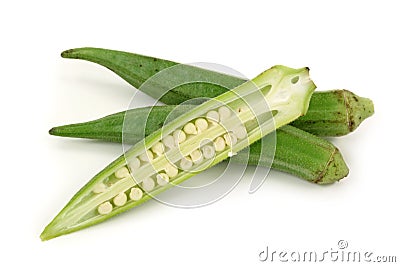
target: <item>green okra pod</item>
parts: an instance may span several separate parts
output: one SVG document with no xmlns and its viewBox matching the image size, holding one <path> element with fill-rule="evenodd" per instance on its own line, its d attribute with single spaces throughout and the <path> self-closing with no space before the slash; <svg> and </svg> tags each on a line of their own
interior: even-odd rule
<svg viewBox="0 0 400 267">
<path fill-rule="evenodd" d="M 309 109 L 306 115 L 292 123 L 296 127 L 314 134 L 318 136 L 339 136 L 347 134 L 355 130 L 362 121 L 373 114 L 373 105 L 372 101 L 366 98 L 359 97 L 349 91 L 343 90 L 338 90 L 329 92 L 315 92 L 312 97 Z M 175 62 L 126 52 L 104 49 L 87 47 L 68 50 L 61 53 L 62 57 L 86 60 L 99 64 L 113 71 L 130 84 L 139 89 L 147 90 L 144 93 L 156 98 L 160 97 L 160 91 L 155 88 L 146 87 L 142 89 L 141 85 L 152 76 L 160 71 L 179 64 Z M 247 81 L 241 78 L 188 65 L 181 66 L 183 76 L 185 73 L 196 74 L 200 82 L 183 84 L 174 88 L 160 98 L 159 100 L 165 104 L 176 105 L 188 100 L 196 98 L 209 97 L 211 98 L 221 94 Z M 213 83 L 201 82 L 206 80 L 219 81 L 226 87 Z M 155 84 L 154 86 L 164 86 Z"/>
<path fill-rule="evenodd" d="M 259 140 L 276 129 L 289 123 L 305 113 L 308 107 L 310 98 L 315 86 L 308 75 L 308 68 L 294 69 L 282 66 L 276 66 L 259 75 L 250 82 L 246 82 L 227 92 L 205 102 L 193 108 L 189 111 L 177 117 L 132 146 L 126 153 L 118 158 L 92 178 L 70 201 L 43 231 L 41 235 L 42 240 L 46 240 L 82 229 L 103 221 L 120 213 L 143 203 L 158 194 L 217 164 Z"/>
<path fill-rule="evenodd" d="M 248 162 L 251 165 L 256 165 L 271 166 L 272 161 L 272 168 L 292 174 L 308 181 L 323 184 L 333 183 L 347 176 L 349 170 L 342 156 L 337 148 L 329 142 L 287 124 L 276 131 L 276 142 L 275 155 L 272 159 L 267 153 L 264 158 L 259 158 L 261 151 L 261 142 L 256 142 L 250 146 L 250 152 Z M 194 108 L 194 106 L 186 105 L 174 106 L 176 105 L 169 105 L 165 106 L 159 106 L 139 108 L 113 114 L 93 121 L 75 124 L 56 127 L 50 130 L 50 134 L 58 136 L 95 139 L 121 143 L 124 131 L 124 141 L 133 144 L 138 142 L 142 139 L 143 133 L 147 136 L 161 127 L 172 112 L 177 115 L 182 114 Z M 231 158 L 231 162 L 241 163 L 245 162 L 248 154 L 239 152 L 238 154 Z M 136 118 L 130 122 L 129 126 L 123 126 L 125 116 Z"/>
</svg>

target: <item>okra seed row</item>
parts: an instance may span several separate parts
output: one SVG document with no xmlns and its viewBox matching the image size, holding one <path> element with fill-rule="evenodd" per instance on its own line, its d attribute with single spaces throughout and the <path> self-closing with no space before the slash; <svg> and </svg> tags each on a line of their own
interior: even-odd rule
<svg viewBox="0 0 400 267">
<path fill-rule="evenodd" d="M 113 209 L 113 205 L 109 202 L 111 201 L 106 201 L 98 206 L 97 210 L 100 215 L 104 215 L 109 214 Z M 115 206 L 120 207 L 126 204 L 128 200 L 128 199 L 127 195 L 123 192 L 122 192 L 118 194 L 113 198 L 113 203 Z M 132 201 L 136 201 L 140 200 L 143 196 L 143 193 L 141 189 L 136 187 L 134 187 L 130 189 L 129 197 Z M 159 185 L 164 185 L 168 183 L 168 176 L 164 177 L 165 176 L 162 176 L 162 180 L 157 180 Z"/>
<path fill-rule="evenodd" d="M 142 165 L 140 161 L 147 162 L 154 160 L 154 154 L 158 157 L 162 156 L 165 152 L 175 148 L 192 137 L 202 133 L 208 129 L 210 120 L 212 120 L 215 124 L 227 122 L 232 117 L 232 113 L 231 109 L 225 106 L 221 106 L 216 110 L 207 111 L 206 118 L 200 117 L 187 123 L 180 129 L 175 130 L 171 135 L 167 135 L 160 141 L 154 144 L 151 149 L 139 156 L 139 161 L 136 157 L 131 164 L 131 172 Z M 194 166 L 192 164 L 198 165 L 205 159 L 211 159 L 215 156 L 216 152 L 221 152 L 225 150 L 227 146 L 232 147 L 237 143 L 238 139 L 242 139 L 246 136 L 247 132 L 245 127 L 241 125 L 233 127 L 233 130 L 216 138 L 212 145 L 204 145 L 192 151 L 187 155 L 181 155 L 182 159 L 178 161 L 181 169 L 187 171 Z M 175 165 L 175 163 L 170 162 L 164 166 L 161 170 L 165 172 L 164 176 L 168 176 L 168 180 L 177 176 L 179 173 L 178 169 Z M 148 191 L 154 189 L 155 183 L 153 179 L 145 176 L 142 181 L 142 185 L 145 191 Z"/>
<path fill-rule="evenodd" d="M 170 180 L 178 176 L 181 171 L 190 171 L 195 165 L 199 165 L 205 160 L 209 160 L 215 157 L 216 153 L 224 151 L 227 147 L 231 148 L 241 139 L 247 137 L 247 129 L 242 125 L 230 127 L 221 124 L 234 125 L 233 117 L 234 113 L 227 107 L 223 106 L 215 110 L 209 111 L 204 118 L 200 117 L 187 123 L 180 129 L 173 131 L 171 135 L 166 135 L 161 141 L 157 142 L 143 154 L 128 160 L 128 164 L 118 169 L 114 174 L 117 179 L 132 178 L 129 173 L 133 174 L 140 169 L 149 165 L 145 163 L 154 163 L 167 152 L 173 149 L 178 149 L 180 152 L 179 146 L 183 146 L 185 142 L 199 143 L 199 147 L 193 150 L 187 155 L 181 154 L 182 158 L 175 163 L 171 161 L 158 171 L 154 168 L 156 174 L 145 177 L 141 180 L 135 181 L 137 183 L 141 182 L 141 187 L 144 191 L 149 192 L 153 190 L 158 186 L 164 186 L 168 184 Z M 143 196 L 143 191 L 137 187 L 131 187 L 129 192 L 125 194 L 126 189 L 116 194 L 113 198 L 98 205 L 97 210 L 100 215 L 111 213 L 113 206 L 118 207 L 124 206 L 128 201 L 128 196 L 130 201 L 139 201 Z M 206 143 L 198 135 L 206 132 L 209 128 L 219 124 L 225 129 L 231 129 L 218 136 L 211 142 L 208 138 Z M 97 194 L 106 192 L 107 188 L 104 183 L 99 183 L 93 187 L 93 193 Z M 230 151 L 229 156 L 234 155 Z M 178 164 L 179 168 L 174 164 Z"/>
</svg>

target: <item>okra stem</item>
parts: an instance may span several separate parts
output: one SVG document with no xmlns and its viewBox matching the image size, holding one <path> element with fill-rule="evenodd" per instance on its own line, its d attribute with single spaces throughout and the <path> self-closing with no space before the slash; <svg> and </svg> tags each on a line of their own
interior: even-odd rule
<svg viewBox="0 0 400 267">
<path fill-rule="evenodd" d="M 374 110 L 372 101 L 366 98 L 361 98 L 350 92 L 345 90 L 337 90 L 330 92 L 314 92 L 307 114 L 291 124 L 296 127 L 314 134 L 318 136 L 338 136 L 345 135 L 355 130 L 362 121 L 372 115 Z M 178 64 L 180 64 L 172 61 L 125 52 L 98 48 L 92 48 L 88 47 L 68 50 L 62 52 L 61 56 L 65 58 L 81 59 L 93 62 L 101 65 L 113 71 L 130 84 L 139 89 L 143 90 L 147 94 L 158 99 L 161 92 L 157 86 L 161 88 L 163 86 L 155 84 L 154 87 L 147 86 L 143 88 L 141 86 L 145 81 L 158 72 Z M 245 79 L 188 65 L 181 65 L 182 72 L 196 74 L 200 82 L 192 83 L 181 85 L 169 91 L 159 99 L 162 103 L 173 105 L 180 104 L 190 99 L 207 97 L 211 98 L 221 94 L 239 85 L 246 81 Z M 206 80 L 219 81 L 227 87 L 213 83 L 201 82 Z"/>
</svg>

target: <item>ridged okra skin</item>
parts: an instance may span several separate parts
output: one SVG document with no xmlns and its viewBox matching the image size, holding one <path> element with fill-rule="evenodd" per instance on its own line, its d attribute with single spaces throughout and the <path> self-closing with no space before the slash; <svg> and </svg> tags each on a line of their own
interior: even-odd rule
<svg viewBox="0 0 400 267">
<path fill-rule="evenodd" d="M 227 92 L 197 106 L 170 121 L 137 143 L 96 175 L 78 192 L 45 229 L 41 235 L 42 240 L 46 240 L 82 229 L 103 221 L 129 209 L 137 206 L 154 197 L 158 194 L 176 185 L 232 156 L 270 133 L 276 129 L 289 123 L 305 113 L 315 86 L 308 74 L 308 68 L 294 69 L 283 66 L 275 66 L 259 75 L 250 82 L 246 82 Z"/>
<path fill-rule="evenodd" d="M 309 109 L 306 115 L 297 120 L 292 124 L 296 127 L 314 134 L 318 136 L 338 136 L 345 135 L 355 130 L 362 121 L 373 114 L 373 105 L 372 101 L 366 98 L 359 97 L 348 91 L 344 90 L 335 90 L 327 92 L 315 92 L 311 100 Z M 87 47 L 68 50 L 61 53 L 62 57 L 85 60 L 99 64 L 113 71 L 130 84 L 139 89 L 144 82 L 158 72 L 180 63 L 126 52 L 104 49 Z M 186 72 L 191 74 L 192 77 L 195 72 L 199 81 L 219 81 L 227 87 L 213 83 L 199 82 L 181 85 L 171 90 L 159 99 L 163 103 L 171 105 L 176 105 L 188 100 L 196 98 L 208 97 L 212 98 L 225 92 L 231 88 L 233 88 L 246 81 L 241 78 L 188 65 L 184 65 L 182 76 Z M 150 90 L 144 92 L 153 97 L 158 98 L 157 90 L 152 91 Z M 150 89 L 147 85 L 146 89 Z"/>
<path fill-rule="evenodd" d="M 314 93 L 310 103 L 310 107 L 306 116 L 301 117 L 292 123 L 292 125 L 319 136 L 342 136 L 354 131 L 361 123 L 365 119 L 373 115 L 374 111 L 374 107 L 373 103 L 370 99 L 358 96 L 352 92 L 345 90 L 333 90 L 325 92 Z"/>
<path fill-rule="evenodd" d="M 275 169 L 289 173 L 314 183 L 323 184 L 330 184 L 340 180 L 348 175 L 349 170 L 339 150 L 331 143 L 321 138 L 317 138 L 311 134 L 289 125 L 285 125 L 276 131 L 276 146 L 275 155 L 271 166 Z M 266 157 L 259 159 L 258 155 L 260 154 L 261 148 L 260 142 L 257 142 L 250 146 L 249 161 L 251 163 L 268 166 L 270 159 Z M 239 153 L 231 159 L 239 163 L 242 159 L 246 159 L 243 154 Z"/>
<path fill-rule="evenodd" d="M 289 173 L 311 182 L 322 184 L 332 183 L 341 179 L 348 175 L 349 170 L 342 156 L 337 148 L 329 142 L 287 124 L 276 131 L 276 141 L 275 154 L 274 158 L 266 157 L 259 159 L 261 148 L 261 142 L 256 142 L 250 146 L 250 152 L 248 164 L 270 166 L 272 160 L 272 168 Z M 162 127 L 162 126 L 172 111 L 177 115 L 182 114 L 192 109 L 194 106 L 186 105 L 168 105 L 166 106 L 158 106 L 133 109 L 126 112 L 121 112 L 104 117 L 93 121 L 75 124 L 56 127 L 50 130 L 50 134 L 58 136 L 96 139 L 121 143 L 124 129 L 126 137 L 130 137 L 130 139 L 125 138 L 124 141 L 133 144 L 139 142 L 142 138 L 144 132 L 146 136 Z M 236 156 L 232 157 L 231 161 L 237 163 L 247 163 L 247 154 L 239 152 Z M 125 115 L 129 117 L 133 117 L 136 119 L 131 121 L 129 127 L 123 127 Z"/>
</svg>

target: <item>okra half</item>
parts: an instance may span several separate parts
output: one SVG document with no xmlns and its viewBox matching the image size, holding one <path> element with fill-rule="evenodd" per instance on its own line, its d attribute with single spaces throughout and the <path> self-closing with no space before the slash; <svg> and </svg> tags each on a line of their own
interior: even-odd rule
<svg viewBox="0 0 400 267">
<path fill-rule="evenodd" d="M 282 66 L 275 66 L 259 75 L 251 81 L 246 82 L 227 92 L 209 100 L 195 107 L 188 112 L 176 118 L 134 145 L 126 153 L 115 160 L 92 179 L 78 192 L 45 229 L 41 235 L 42 240 L 46 240 L 90 226 L 143 203 L 161 192 L 226 159 L 280 127 L 287 124 L 306 113 L 311 95 L 315 88 L 314 83 L 309 79 L 308 68 L 294 69 Z"/>
<path fill-rule="evenodd" d="M 163 88 L 163 84 L 154 84 L 154 87 L 148 86 L 142 87 L 143 83 L 158 72 L 179 64 L 179 63 L 163 59 L 125 52 L 105 49 L 87 47 L 68 50 L 62 52 L 61 56 L 65 58 L 81 59 L 99 64 L 113 71 L 123 79 L 138 89 L 166 104 L 173 105 L 177 105 L 194 98 L 211 98 L 221 94 L 245 82 L 245 79 L 189 65 L 180 65 L 181 75 L 189 74 L 198 78 L 199 82 L 183 84 L 174 88 L 161 96 L 161 91 L 157 87 Z M 307 114 L 291 124 L 296 127 L 314 134 L 318 136 L 340 136 L 345 135 L 355 130 L 361 122 L 373 114 L 374 110 L 373 104 L 371 100 L 357 96 L 349 91 L 345 90 L 336 90 L 328 92 L 316 92 L 313 94 Z M 215 81 L 219 81 L 219 84 L 203 82 L 208 80 Z"/>
<path fill-rule="evenodd" d="M 230 159 L 232 163 L 255 165 L 270 167 L 272 162 L 272 168 L 289 173 L 311 182 L 321 184 L 327 184 L 335 182 L 343 178 L 348 175 L 349 170 L 341 154 L 337 148 L 329 142 L 304 131 L 289 125 L 286 125 L 276 130 L 276 137 L 275 154 L 266 153 L 260 158 L 263 144 L 259 141 L 251 144 L 249 153 L 241 151 Z M 166 120 L 174 114 L 180 115 L 185 113 L 196 107 L 191 105 L 167 105 L 165 106 L 159 106 L 138 108 L 113 114 L 93 121 L 56 127 L 52 128 L 49 132 L 53 135 L 59 136 L 81 138 L 95 139 L 120 143 L 123 141 L 130 144 L 134 144 L 142 140 L 143 132 L 146 136 L 161 128 Z M 135 118 L 130 120 L 128 125 L 124 124 L 125 118 Z"/>
</svg>

